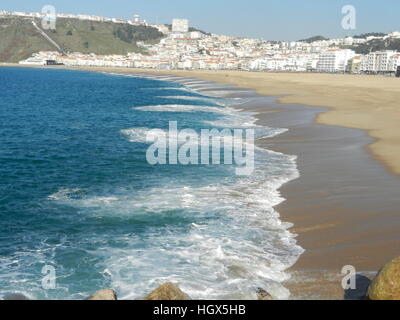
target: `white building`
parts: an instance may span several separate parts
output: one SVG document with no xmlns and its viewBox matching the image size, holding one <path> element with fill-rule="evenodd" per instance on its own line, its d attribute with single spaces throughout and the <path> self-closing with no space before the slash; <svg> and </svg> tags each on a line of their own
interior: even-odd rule
<svg viewBox="0 0 400 320">
<path fill-rule="evenodd" d="M 362 71 L 378 73 L 396 71 L 394 70 L 393 69 L 393 61 L 391 65 L 391 59 L 396 53 L 396 51 L 379 51 L 375 52 L 372 52 L 367 55 L 362 64 Z"/>
<path fill-rule="evenodd" d="M 391 38 L 399 39 L 400 37 L 400 32 L 398 31 L 394 31 L 396 32 L 393 32 L 387 35 L 390 37 Z"/>
<path fill-rule="evenodd" d="M 400 67 L 400 53 L 395 53 L 389 60 L 389 70 L 393 71 L 397 71 L 397 68 Z"/>
<path fill-rule="evenodd" d="M 179 33 L 179 32 L 183 33 L 187 33 L 189 30 L 189 21 L 186 19 L 173 19 L 172 26 L 172 32 L 176 32 Z"/>
<path fill-rule="evenodd" d="M 344 45 L 351 46 L 354 44 L 354 39 L 351 37 L 346 37 L 344 40 Z"/>
<path fill-rule="evenodd" d="M 332 49 L 334 50 L 329 50 L 321 54 L 320 54 L 318 63 L 317 64 L 317 72 L 345 72 L 349 60 L 355 56 L 355 52 L 353 50 L 345 49 L 344 50 L 338 49 Z"/>
<path fill-rule="evenodd" d="M 20 61 L 19 64 L 24 65 L 46 65 L 46 59 L 42 58 L 44 57 L 37 56 L 33 56 L 35 57 L 30 57 L 25 60 Z"/>
<path fill-rule="evenodd" d="M 192 32 L 190 34 L 190 38 L 195 39 L 201 39 L 202 37 L 202 33 L 197 31 Z"/>
</svg>

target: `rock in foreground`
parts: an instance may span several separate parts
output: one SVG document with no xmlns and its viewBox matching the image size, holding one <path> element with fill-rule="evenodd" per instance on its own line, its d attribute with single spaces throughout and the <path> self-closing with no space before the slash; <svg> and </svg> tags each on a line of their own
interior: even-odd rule
<svg viewBox="0 0 400 320">
<path fill-rule="evenodd" d="M 148 295 L 145 297 L 138 300 L 190 300 L 190 297 L 186 294 L 180 290 L 180 288 L 176 285 L 172 283 L 165 283 L 156 289 Z"/>
<path fill-rule="evenodd" d="M 89 297 L 87 300 L 104 300 L 102 301 L 109 300 L 117 300 L 117 295 L 115 291 L 110 289 L 104 289 L 98 291 Z"/>
<path fill-rule="evenodd" d="M 22 294 L 8 294 L 10 295 L 6 295 L 3 299 L 4 300 L 29 300 L 29 298 L 28 298 Z"/>
<path fill-rule="evenodd" d="M 399 258 L 394 259 L 385 265 L 380 271 L 371 284 L 368 289 L 368 298 L 372 300 L 400 300 L 400 256 Z"/>
<path fill-rule="evenodd" d="M 268 293 L 268 292 L 261 288 L 258 288 L 257 291 L 257 296 L 258 300 L 274 300 L 274 299 L 271 294 Z"/>
</svg>

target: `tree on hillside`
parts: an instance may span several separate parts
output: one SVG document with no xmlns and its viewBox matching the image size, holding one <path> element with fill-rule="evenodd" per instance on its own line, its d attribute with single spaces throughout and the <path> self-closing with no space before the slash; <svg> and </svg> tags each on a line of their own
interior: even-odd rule
<svg viewBox="0 0 400 320">
<path fill-rule="evenodd" d="M 116 37 L 125 42 L 130 43 L 134 43 L 138 41 L 145 41 L 161 39 L 165 35 L 156 29 L 151 27 L 143 26 L 134 26 L 127 24 L 124 25 L 120 25 L 116 26 L 113 33 Z"/>
</svg>

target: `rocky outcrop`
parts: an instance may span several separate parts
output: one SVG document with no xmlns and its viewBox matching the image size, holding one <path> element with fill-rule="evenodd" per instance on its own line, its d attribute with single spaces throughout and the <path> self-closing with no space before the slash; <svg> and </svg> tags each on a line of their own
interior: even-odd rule
<svg viewBox="0 0 400 320">
<path fill-rule="evenodd" d="M 89 300 L 101 300 L 105 301 L 106 300 L 117 300 L 117 295 L 115 291 L 110 289 L 102 289 L 104 290 L 100 290 L 95 293 L 88 298 L 86 299 Z"/>
<path fill-rule="evenodd" d="M 30 299 L 25 296 L 26 295 L 20 294 L 10 294 L 6 295 L 3 299 L 4 300 L 28 300 Z"/>
<path fill-rule="evenodd" d="M 190 300 L 190 297 L 186 294 L 180 290 L 180 289 L 176 284 L 170 283 L 166 283 L 160 286 L 148 295 L 145 297 L 137 300 Z"/>
<path fill-rule="evenodd" d="M 257 296 L 258 300 L 274 300 L 272 296 L 268 292 L 261 288 L 258 288 L 257 291 Z"/>
<path fill-rule="evenodd" d="M 383 267 L 375 278 L 370 285 L 368 289 L 367 295 L 370 300 L 400 300 L 400 256 L 399 258 L 394 259 L 388 263 Z"/>
<path fill-rule="evenodd" d="M 355 286 L 356 287 L 352 288 L 345 289 L 344 294 L 344 300 L 368 300 L 367 295 L 367 291 L 372 281 L 371 280 L 367 274 L 356 274 L 355 279 Z"/>
</svg>

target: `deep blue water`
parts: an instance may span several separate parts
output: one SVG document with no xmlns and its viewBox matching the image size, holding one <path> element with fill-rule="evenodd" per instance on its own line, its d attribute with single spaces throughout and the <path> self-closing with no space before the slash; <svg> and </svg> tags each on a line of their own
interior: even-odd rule
<svg viewBox="0 0 400 320">
<path fill-rule="evenodd" d="M 301 251 L 272 207 L 282 200 L 276 190 L 281 184 L 297 176 L 294 157 L 258 150 L 258 166 L 253 176 L 242 178 L 235 176 L 233 166 L 217 165 L 204 166 L 184 165 L 150 166 L 145 157 L 148 146 L 143 140 L 147 131 L 154 128 L 167 129 L 169 121 L 177 121 L 180 128 L 209 128 L 222 123 L 244 123 L 249 117 L 226 107 L 223 99 L 209 98 L 186 89 L 176 82 L 78 71 L 2 67 L 0 74 L 0 294 L 22 293 L 36 299 L 80 299 L 101 288 L 113 287 L 122 298 L 135 298 L 147 293 L 164 281 L 175 281 L 194 298 L 230 298 L 253 297 L 255 288 L 261 286 L 285 295 L 279 283 L 288 277 L 284 270 L 294 262 Z M 57 289 L 42 289 L 43 265 L 55 266 Z M 150 106 L 187 105 L 174 113 L 159 107 L 152 111 Z M 274 131 L 270 128 L 257 128 L 267 134 Z M 215 113 L 210 107 L 218 109 Z"/>
</svg>

